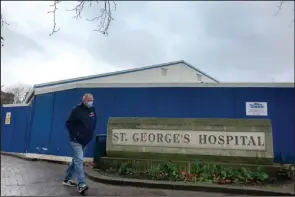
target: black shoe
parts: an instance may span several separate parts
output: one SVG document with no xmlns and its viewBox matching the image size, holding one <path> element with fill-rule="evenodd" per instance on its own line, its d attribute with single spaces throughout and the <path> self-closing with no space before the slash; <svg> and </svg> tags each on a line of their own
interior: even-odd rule
<svg viewBox="0 0 295 197">
<path fill-rule="evenodd" d="M 88 190 L 88 186 L 84 183 L 80 184 L 79 184 L 78 188 L 78 192 L 81 193 L 86 192 L 84 191 Z"/>
<path fill-rule="evenodd" d="M 73 181 L 71 180 L 64 180 L 62 184 L 66 186 L 75 187 L 78 185 Z"/>
</svg>

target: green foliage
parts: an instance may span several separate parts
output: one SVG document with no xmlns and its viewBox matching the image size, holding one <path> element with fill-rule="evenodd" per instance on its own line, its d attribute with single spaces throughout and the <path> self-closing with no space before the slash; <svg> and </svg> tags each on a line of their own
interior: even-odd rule
<svg viewBox="0 0 295 197">
<path fill-rule="evenodd" d="M 192 166 L 190 172 L 184 171 L 180 171 L 177 165 L 171 162 L 166 163 L 165 165 L 161 165 L 153 166 L 149 169 L 148 168 L 147 174 L 150 179 L 157 180 L 161 180 L 180 181 L 180 180 L 188 182 L 202 182 L 206 183 L 227 184 L 239 183 L 240 184 L 259 184 L 265 182 L 269 180 L 269 175 L 260 167 L 253 169 L 247 169 L 243 167 L 241 168 L 235 168 L 228 166 L 216 164 L 202 164 L 197 161 L 195 161 Z"/>
<path fill-rule="evenodd" d="M 200 182 L 204 183 L 227 184 L 259 184 L 264 183 L 270 180 L 269 175 L 260 167 L 252 169 L 241 167 L 234 167 L 218 164 L 203 164 L 197 161 L 192 164 L 190 171 L 181 171 L 178 165 L 170 161 L 164 164 L 152 165 L 143 176 L 147 176 L 148 179 L 157 180 L 183 181 L 188 182 Z M 136 173 L 133 173 L 133 167 L 131 163 L 126 162 L 121 164 L 118 170 L 118 174 L 122 176 L 126 175 L 130 175 L 135 176 Z"/>
<path fill-rule="evenodd" d="M 153 180 L 163 180 L 167 179 L 168 175 L 168 173 L 164 172 L 161 167 L 161 165 L 156 165 L 158 166 L 152 165 L 150 169 L 147 170 L 147 174 L 149 178 L 150 177 Z"/>
<path fill-rule="evenodd" d="M 125 162 L 127 163 L 122 163 L 119 168 L 118 173 L 120 175 L 132 175 L 133 170 L 132 165 L 133 164 L 129 163 Z"/>
<path fill-rule="evenodd" d="M 168 175 L 168 179 L 171 180 L 178 181 L 176 180 L 181 180 L 182 178 L 181 174 L 179 172 L 177 165 L 169 161 L 168 163 L 164 165 L 164 169 L 166 174 Z"/>
</svg>

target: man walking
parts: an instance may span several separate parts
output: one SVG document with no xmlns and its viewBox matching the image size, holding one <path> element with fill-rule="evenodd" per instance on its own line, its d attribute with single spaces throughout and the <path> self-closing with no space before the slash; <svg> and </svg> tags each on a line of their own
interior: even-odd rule
<svg viewBox="0 0 295 197">
<path fill-rule="evenodd" d="M 68 167 L 65 178 L 62 184 L 69 186 L 78 186 L 78 191 L 81 193 L 88 189 L 88 187 L 85 182 L 85 177 L 83 167 L 83 161 L 84 149 L 87 144 L 92 140 L 93 134 L 96 127 L 96 115 L 95 110 L 93 106 L 93 102 L 94 100 L 93 95 L 89 94 L 85 94 L 83 97 L 82 102 L 73 108 L 66 123 L 66 126 L 69 132 L 70 144 L 73 151 L 73 157 L 72 161 Z M 75 172 L 78 181 L 77 185 L 72 179 Z"/>
</svg>

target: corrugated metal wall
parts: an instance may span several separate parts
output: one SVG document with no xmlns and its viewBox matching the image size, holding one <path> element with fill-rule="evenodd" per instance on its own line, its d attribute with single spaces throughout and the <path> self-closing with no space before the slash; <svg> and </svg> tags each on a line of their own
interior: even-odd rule
<svg viewBox="0 0 295 197">
<path fill-rule="evenodd" d="M 294 163 L 294 149 L 290 148 L 294 146 L 294 88 L 178 88 L 108 88 L 86 89 L 78 89 L 37 95 L 35 99 L 31 131 L 30 145 L 28 151 L 31 153 L 48 154 L 60 156 L 70 156 L 71 152 L 68 142 L 65 126 L 65 121 L 71 108 L 80 101 L 84 93 L 89 92 L 94 95 L 98 121 L 96 134 L 106 134 L 108 117 L 168 117 L 191 118 L 267 118 L 271 119 L 273 128 L 274 156 L 276 162 Z M 245 109 L 245 101 L 268 102 L 268 117 L 254 117 L 246 116 Z M 85 155 L 87 157 L 92 156 L 93 146 L 93 142 L 87 149 Z"/>
<path fill-rule="evenodd" d="M 14 106 L 12 107 L 1 107 L 1 151 L 7 152 L 24 153 L 26 152 L 26 148 L 28 140 L 28 129 L 31 110 L 31 106 Z M 11 113 L 10 124 L 5 124 L 6 114 L 10 112 Z"/>
</svg>

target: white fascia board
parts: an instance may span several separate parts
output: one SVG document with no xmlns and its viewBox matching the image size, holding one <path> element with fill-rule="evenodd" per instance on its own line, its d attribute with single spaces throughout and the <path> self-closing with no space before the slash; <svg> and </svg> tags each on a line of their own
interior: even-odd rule
<svg viewBox="0 0 295 197">
<path fill-rule="evenodd" d="M 58 85 L 50 86 L 46 87 L 38 88 L 35 89 L 35 95 L 38 95 L 48 93 L 61 91 L 77 88 L 77 83 L 69 83 L 71 84 L 66 84 Z"/>
<path fill-rule="evenodd" d="M 81 83 L 77 84 L 77 88 L 103 88 L 107 87 L 111 88 L 124 87 L 128 88 L 133 87 L 293 87 L 294 89 L 294 84 L 290 83 L 217 83 L 213 82 L 211 83 Z"/>
<path fill-rule="evenodd" d="M 35 89 L 35 95 L 66 90 L 77 88 L 138 88 L 143 87 L 141 88 L 154 87 L 198 87 L 202 88 L 211 87 L 215 87 L 219 88 L 226 87 L 232 87 L 236 88 L 241 87 L 255 87 L 276 88 L 294 88 L 294 84 L 292 83 L 83 83 L 79 82 L 81 83 L 76 83 L 57 85 Z"/>
<path fill-rule="evenodd" d="M 4 104 L 3 107 L 24 107 L 29 106 L 29 104 Z"/>
</svg>

